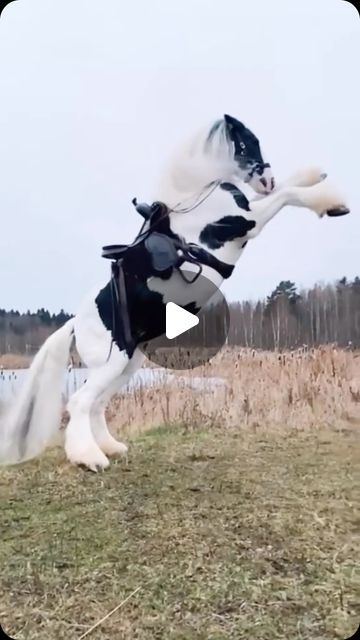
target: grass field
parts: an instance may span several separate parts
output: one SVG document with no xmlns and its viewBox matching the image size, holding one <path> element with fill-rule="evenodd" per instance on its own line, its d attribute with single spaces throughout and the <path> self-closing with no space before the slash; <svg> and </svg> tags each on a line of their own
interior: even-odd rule
<svg viewBox="0 0 360 640">
<path fill-rule="evenodd" d="M 0 471 L 1 511 L 1 557 L 0 620 L 6 632 L 17 640 L 80 639 L 97 622 L 139 588 L 121 608 L 85 637 L 91 640 L 219 640 L 224 638 L 254 640 L 318 640 L 345 639 L 353 634 L 360 620 L 359 525 L 359 430 L 336 431 L 325 428 L 310 430 L 219 429 L 215 426 L 204 430 L 172 426 L 154 429 L 132 438 L 128 460 L 115 461 L 106 473 L 97 475 L 68 466 L 61 451 L 54 451 L 33 462 Z"/>
</svg>

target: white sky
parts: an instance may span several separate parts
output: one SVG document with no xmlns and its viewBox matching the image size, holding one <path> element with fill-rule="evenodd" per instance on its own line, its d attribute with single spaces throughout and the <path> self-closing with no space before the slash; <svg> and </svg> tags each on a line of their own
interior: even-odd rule
<svg viewBox="0 0 360 640">
<path fill-rule="evenodd" d="M 357 78 L 360 55 L 360 20 L 354 6 L 343 0 L 212 0 L 138 0 L 132 3 L 115 0 L 17 0 L 3 10 L 0 27 L 0 307 L 36 310 L 39 306 L 74 311 L 83 295 L 97 283 L 108 280 L 109 264 L 100 257 L 102 244 L 132 241 L 141 223 L 130 202 L 133 196 L 150 201 L 164 161 L 176 144 L 200 125 L 227 112 L 244 121 L 257 134 L 279 180 L 307 164 L 321 164 L 347 196 L 353 213 L 345 218 L 319 220 L 307 210 L 285 209 L 245 251 L 230 282 L 223 288 L 229 299 L 263 297 L 282 279 L 292 279 L 300 286 L 359 274 L 360 220 L 359 166 L 360 140 L 360 92 Z"/>
</svg>

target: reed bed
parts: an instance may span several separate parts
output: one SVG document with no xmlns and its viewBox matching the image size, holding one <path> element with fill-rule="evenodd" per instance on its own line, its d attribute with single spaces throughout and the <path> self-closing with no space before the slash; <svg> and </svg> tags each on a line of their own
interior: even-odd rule
<svg viewBox="0 0 360 640">
<path fill-rule="evenodd" d="M 356 429 L 360 427 L 360 354 L 329 346 L 310 350 L 299 350 L 282 354 L 244 349 L 227 348 L 223 350 L 208 364 L 188 372 L 175 372 L 168 384 L 149 387 L 142 386 L 129 393 L 124 392 L 115 396 L 108 407 L 107 414 L 113 430 L 129 434 L 135 434 L 160 424 L 182 424 L 190 428 L 196 426 L 207 427 L 213 425 L 229 428 L 234 427 L 241 429 L 280 428 L 310 429 L 324 426 L 339 429 Z"/>
<path fill-rule="evenodd" d="M 0 354 L 0 369 L 13 370 L 26 368 L 31 364 L 32 356 L 25 354 L 20 354 L 8 353 L 6 354 Z"/>
</svg>

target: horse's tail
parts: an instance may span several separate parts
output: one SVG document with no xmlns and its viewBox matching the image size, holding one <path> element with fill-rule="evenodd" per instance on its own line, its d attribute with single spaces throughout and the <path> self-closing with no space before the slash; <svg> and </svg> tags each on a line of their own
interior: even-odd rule
<svg viewBox="0 0 360 640">
<path fill-rule="evenodd" d="M 74 319 L 70 319 L 65 325 L 51 335 L 44 343 L 32 362 L 23 386 L 16 401 L 0 419 L 0 464 L 14 464 L 34 457 L 41 453 L 53 440 L 59 429 L 62 409 L 62 393 L 64 369 L 67 363 L 74 334 Z"/>
</svg>

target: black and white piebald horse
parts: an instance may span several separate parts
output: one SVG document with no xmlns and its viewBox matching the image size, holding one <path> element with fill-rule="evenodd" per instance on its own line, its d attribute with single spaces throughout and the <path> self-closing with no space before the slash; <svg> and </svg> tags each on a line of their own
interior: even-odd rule
<svg viewBox="0 0 360 640">
<path fill-rule="evenodd" d="M 67 407 L 70 417 L 65 433 L 65 450 L 68 460 L 96 471 L 109 465 L 108 456 L 126 453 L 127 447 L 110 434 L 105 419 L 105 408 L 112 395 L 126 385 L 133 374 L 143 364 L 144 356 L 139 347 L 146 341 L 164 332 L 164 307 L 169 300 L 188 309 L 199 310 L 207 301 L 198 282 L 188 283 L 181 277 L 181 269 L 196 270 L 196 265 L 184 261 L 181 268 L 154 275 L 145 259 L 144 246 L 141 242 L 129 250 L 123 269 L 132 344 L 132 349 L 126 349 L 116 330 L 111 282 L 101 289 L 97 288 L 83 303 L 74 318 L 48 338 L 34 359 L 17 402 L 8 413 L 1 428 L 0 464 L 16 463 L 34 457 L 51 444 L 59 432 L 63 375 L 72 342 L 76 340 L 77 349 L 89 372 L 87 382 L 70 397 Z M 157 232 L 175 242 L 184 243 L 202 255 L 203 274 L 219 288 L 225 276 L 229 277 L 244 248 L 282 208 L 288 205 L 310 209 L 320 217 L 326 215 L 342 215 L 350 211 L 320 170 L 312 168 L 299 173 L 280 186 L 276 185 L 269 165 L 264 160 L 258 139 L 246 126 L 231 116 L 226 116 L 201 131 L 179 150 L 166 168 L 156 195 L 156 200 L 166 204 L 166 216 L 160 206 L 160 216 L 146 220 L 144 228 L 145 234 L 155 224 Z M 259 195 L 250 200 L 241 189 L 245 182 Z"/>
</svg>

